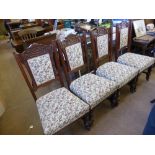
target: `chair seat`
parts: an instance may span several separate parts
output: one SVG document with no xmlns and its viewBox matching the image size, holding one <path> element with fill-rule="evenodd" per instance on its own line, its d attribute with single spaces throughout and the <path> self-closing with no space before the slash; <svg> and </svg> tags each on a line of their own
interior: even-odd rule
<svg viewBox="0 0 155 155">
<path fill-rule="evenodd" d="M 95 107 L 95 106 L 109 96 L 115 91 L 117 90 L 118 86 L 115 82 L 109 80 L 95 75 L 90 73 L 88 74 L 86 74 L 73 81 L 70 86 L 71 91 L 78 96 L 87 103 L 91 106 L 91 108 Z"/>
<path fill-rule="evenodd" d="M 141 72 L 148 68 L 155 63 L 155 59 L 151 57 L 138 54 L 132 53 L 126 53 L 122 55 L 118 57 L 118 58 L 117 62 L 133 67 L 137 68 L 140 72 Z"/>
<path fill-rule="evenodd" d="M 45 134 L 53 134 L 55 133 L 66 126 L 70 124 L 76 120 L 81 117 L 88 112 L 89 112 L 89 105 L 84 102 L 77 97 L 65 88 L 59 88 L 39 98 L 36 102 L 38 110 L 42 124 L 43 128 Z"/>
<path fill-rule="evenodd" d="M 124 86 L 126 84 L 130 81 L 137 75 L 138 75 L 138 69 L 134 68 L 135 67 L 131 67 L 115 62 L 109 62 L 107 63 L 106 63 L 102 65 L 97 69 L 96 74 L 101 77 L 104 77 L 108 79 L 116 82 L 119 86 L 120 87 Z"/>
</svg>

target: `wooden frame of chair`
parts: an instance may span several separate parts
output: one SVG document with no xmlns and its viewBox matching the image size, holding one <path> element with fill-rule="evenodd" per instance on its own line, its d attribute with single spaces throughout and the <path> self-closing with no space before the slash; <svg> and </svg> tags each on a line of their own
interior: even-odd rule
<svg viewBox="0 0 155 155">
<path fill-rule="evenodd" d="M 130 19 L 129 22 L 123 22 L 116 24 L 116 48 L 115 57 L 115 61 L 117 61 L 117 59 L 120 54 L 120 52 L 126 50 L 128 52 L 130 52 L 131 48 L 132 34 L 132 22 Z M 124 28 L 128 28 L 128 39 L 127 46 L 125 46 L 121 48 L 120 47 L 120 30 Z"/>
<path fill-rule="evenodd" d="M 86 39 L 86 35 L 84 32 L 82 36 L 73 35 L 69 35 L 64 41 L 57 40 L 58 47 L 60 55 L 61 60 L 65 74 L 66 80 L 67 78 L 68 88 L 69 86 L 72 81 L 70 77 L 70 73 L 77 72 L 81 69 L 83 69 L 85 67 L 87 69 L 87 73 L 91 72 L 90 71 L 89 64 L 88 65 L 87 49 Z M 82 46 L 83 57 L 84 59 L 84 65 L 80 67 L 73 70 L 70 69 L 68 60 L 67 55 L 65 49 L 68 46 L 70 46 L 74 44 L 78 43 L 80 42 Z M 116 91 L 116 92 L 112 94 L 109 98 L 111 102 L 111 106 L 114 107 L 118 105 L 118 91 Z"/>
<path fill-rule="evenodd" d="M 87 71 L 88 72 L 89 72 L 89 68 L 88 61 L 87 52 L 86 52 L 87 50 L 86 35 L 84 32 L 82 36 L 72 35 L 74 34 L 72 34 L 66 37 L 64 41 L 57 40 L 58 49 L 60 57 L 61 63 L 62 64 L 66 79 L 68 88 L 70 89 L 69 86 L 72 81 L 71 77 L 69 76 L 73 73 L 76 73 L 81 74 L 80 70 L 82 69 L 86 69 Z M 81 44 L 82 52 L 84 61 L 84 65 L 81 66 L 72 70 L 71 70 L 68 59 L 67 54 L 65 48 L 68 46 L 70 46 L 74 44 L 78 43 L 80 42 Z M 83 118 L 85 123 L 85 128 L 89 130 L 91 127 L 93 123 L 92 116 L 92 112 L 91 110 L 88 116 Z"/>
<path fill-rule="evenodd" d="M 95 69 L 94 67 L 95 71 L 96 71 L 96 70 L 99 66 L 100 62 L 104 60 L 104 59 L 108 59 L 108 61 L 111 61 L 112 59 L 112 29 L 110 28 L 107 29 L 103 27 L 99 27 L 97 28 L 90 33 L 91 40 L 91 44 L 93 57 L 94 65 L 95 63 Z M 99 58 L 98 54 L 97 50 L 98 52 L 97 43 L 97 37 L 104 35 L 108 34 L 106 35 L 108 35 L 108 54 L 103 56 Z"/>
<path fill-rule="evenodd" d="M 131 52 L 131 48 L 132 36 L 132 22 L 130 19 L 129 22 L 123 22 L 116 25 L 116 50 L 115 57 L 115 61 L 117 61 L 117 60 L 120 55 L 121 51 L 126 50 L 127 52 Z M 120 48 L 120 30 L 124 28 L 128 28 L 128 41 L 127 46 Z M 144 71 L 142 72 L 146 74 L 146 80 L 148 81 L 150 77 L 152 69 L 152 66 L 151 66 L 146 70 L 148 71 Z M 137 82 L 138 80 L 139 74 L 137 77 Z"/>
<path fill-rule="evenodd" d="M 35 93 L 38 89 L 38 88 L 46 86 L 51 83 L 55 81 L 59 81 L 62 87 L 63 85 L 64 87 L 64 82 L 63 82 L 61 73 L 60 68 L 59 57 L 57 52 L 56 51 L 56 43 L 54 42 L 52 42 L 51 45 L 34 44 L 33 43 L 31 47 L 26 49 L 23 53 L 14 53 L 14 55 L 21 71 L 26 82 L 33 96 L 35 101 L 37 100 L 36 94 Z M 37 85 L 32 73 L 27 61 L 28 59 L 43 55 L 45 54 L 49 54 L 51 61 L 52 67 L 53 65 L 53 70 L 55 75 L 55 79 L 48 81 L 38 86 L 39 85 Z"/>
<path fill-rule="evenodd" d="M 89 71 L 88 59 L 86 49 L 87 51 L 86 37 L 85 32 L 82 36 L 72 35 L 72 34 L 66 37 L 64 41 L 57 40 L 58 47 L 61 60 L 61 64 L 62 63 L 65 74 L 66 80 L 67 80 L 68 88 L 69 86 L 72 81 L 70 77 L 70 74 L 73 73 L 80 73 L 78 72 L 82 69 L 85 69 L 86 67 L 88 73 Z M 65 48 L 68 46 L 70 46 L 74 44 L 75 44 L 80 42 L 81 44 L 83 57 L 84 61 L 84 65 L 81 66 L 72 70 L 71 70 L 68 59 Z"/>
</svg>

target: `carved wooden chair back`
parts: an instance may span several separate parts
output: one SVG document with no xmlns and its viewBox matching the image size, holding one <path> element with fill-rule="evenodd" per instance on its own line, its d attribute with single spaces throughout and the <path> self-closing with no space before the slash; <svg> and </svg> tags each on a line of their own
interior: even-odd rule
<svg viewBox="0 0 155 155">
<path fill-rule="evenodd" d="M 124 22 L 117 24 L 116 25 L 116 48 L 115 59 L 117 62 L 117 58 L 122 54 L 123 54 L 124 50 L 125 52 L 129 52 L 130 50 L 131 43 L 132 33 L 132 23 L 130 19 L 128 22 Z"/>
<path fill-rule="evenodd" d="M 78 74 L 80 77 L 81 75 L 81 70 L 85 69 L 87 73 L 89 70 L 87 54 L 86 49 L 87 51 L 86 36 L 84 33 L 82 36 L 79 36 L 71 34 L 72 35 L 67 36 L 64 41 L 57 40 L 58 47 L 60 55 L 61 60 L 65 74 L 68 86 L 69 86 L 72 80 L 71 76 L 73 72 L 75 74 L 79 73 Z"/>
<path fill-rule="evenodd" d="M 47 85 L 55 81 L 59 81 L 62 87 L 64 85 L 61 74 L 60 67 L 58 52 L 56 50 L 56 43 L 54 42 L 53 41 L 51 45 L 32 44 L 32 46 L 24 51 L 23 53 L 14 53 L 16 59 L 21 71 L 28 86 L 35 100 L 37 99 L 35 93 L 38 89 L 39 88 Z"/>
<path fill-rule="evenodd" d="M 112 57 L 112 52 L 111 54 L 112 48 L 112 41 L 111 28 L 106 28 L 101 27 L 97 28 L 93 31 L 92 31 L 90 35 L 91 37 L 91 43 L 93 56 L 93 60 L 95 65 L 95 70 L 97 69 L 101 62 L 106 61 L 111 61 Z"/>
<path fill-rule="evenodd" d="M 27 41 L 31 39 L 33 39 L 37 37 L 37 32 L 35 30 L 31 30 L 25 29 L 26 30 L 22 30 L 18 32 L 19 37 L 21 38 L 23 42 Z"/>
</svg>

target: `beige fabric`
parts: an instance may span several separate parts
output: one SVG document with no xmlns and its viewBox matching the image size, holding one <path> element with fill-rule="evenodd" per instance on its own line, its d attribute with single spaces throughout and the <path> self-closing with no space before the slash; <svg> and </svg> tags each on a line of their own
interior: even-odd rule
<svg viewBox="0 0 155 155">
<path fill-rule="evenodd" d="M 147 56 L 142 55 L 128 52 L 129 53 L 122 54 L 124 55 L 119 56 L 117 62 L 119 62 L 119 63 L 127 65 L 133 67 L 137 68 L 141 73 L 143 71 L 155 63 L 155 58 L 154 58 Z"/>
</svg>

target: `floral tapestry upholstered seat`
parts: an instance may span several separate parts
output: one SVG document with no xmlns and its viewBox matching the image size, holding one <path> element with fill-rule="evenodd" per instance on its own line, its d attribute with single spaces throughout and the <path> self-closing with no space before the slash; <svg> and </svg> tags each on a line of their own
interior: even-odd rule
<svg viewBox="0 0 155 155">
<path fill-rule="evenodd" d="M 118 84 L 120 88 L 126 84 L 130 81 L 137 75 L 138 75 L 138 70 L 136 68 L 127 66 L 125 65 L 114 62 L 109 62 L 104 64 L 99 67 L 98 68 L 96 72 L 96 75 L 107 78 L 108 79 L 114 81 Z"/>
<path fill-rule="evenodd" d="M 89 112 L 89 106 L 80 99 L 74 95 L 68 90 L 66 88 L 62 87 L 62 88 L 57 89 L 39 98 L 36 102 L 38 110 L 42 124 L 44 131 L 45 134 L 53 134 L 55 133 L 66 126 L 70 124 L 81 117 L 85 114 Z"/>
<path fill-rule="evenodd" d="M 141 73 L 143 71 L 155 63 L 155 59 L 151 57 L 137 54 L 133 53 L 126 53 L 118 57 L 117 63 L 118 61 L 119 63 L 127 65 L 133 67 L 137 68 Z"/>
<path fill-rule="evenodd" d="M 111 81 L 105 78 L 99 77 L 93 74 L 89 73 L 82 76 L 71 82 L 70 88 L 72 92 L 78 96 L 87 103 L 93 108 L 98 104 L 109 96 L 117 90 L 118 86 L 116 83 L 116 82 Z"/>
</svg>

